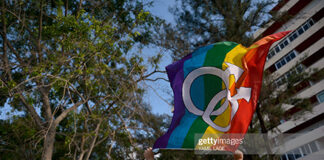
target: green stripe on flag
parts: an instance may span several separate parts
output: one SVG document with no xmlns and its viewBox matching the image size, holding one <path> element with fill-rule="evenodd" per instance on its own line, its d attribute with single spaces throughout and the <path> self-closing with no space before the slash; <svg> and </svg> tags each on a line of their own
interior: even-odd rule
<svg viewBox="0 0 324 160">
<path fill-rule="evenodd" d="M 214 43 L 214 47 L 208 51 L 206 56 L 205 61 L 203 66 L 213 66 L 222 69 L 222 64 L 225 58 L 226 54 L 230 51 L 236 46 L 239 44 L 232 42 L 220 42 L 215 44 Z M 206 108 L 211 99 L 219 92 L 222 90 L 222 82 L 221 78 L 218 77 L 213 75 L 204 75 L 203 78 L 204 78 L 205 102 L 205 108 Z M 209 125 L 203 120 L 201 116 L 199 116 L 194 122 L 188 132 L 188 133 L 185 138 L 183 143 L 182 148 L 194 148 L 195 146 L 194 144 L 195 134 L 201 134 L 201 135 L 205 132 Z M 220 103 L 218 103 L 215 107 L 215 109 L 219 108 L 220 107 Z M 213 120 L 218 116 L 211 116 L 211 119 Z"/>
</svg>

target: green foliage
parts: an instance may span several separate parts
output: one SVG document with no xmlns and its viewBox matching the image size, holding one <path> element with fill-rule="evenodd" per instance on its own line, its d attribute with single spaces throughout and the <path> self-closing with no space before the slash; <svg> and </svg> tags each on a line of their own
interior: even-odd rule
<svg viewBox="0 0 324 160">
<path fill-rule="evenodd" d="M 39 150 L 42 146 L 35 141 L 35 135 L 37 134 L 37 130 L 33 128 L 32 119 L 29 117 L 13 117 L 13 119 L 9 120 L 0 120 L 0 135 L 1 140 L 0 151 L 1 159 L 36 159 L 40 158 L 40 154 Z"/>
<path fill-rule="evenodd" d="M 207 45 L 221 41 L 231 41 L 243 44 L 243 45 L 248 46 L 252 43 L 254 39 L 252 33 L 262 26 L 262 24 L 268 19 L 265 17 L 270 17 L 269 10 L 270 6 L 276 3 L 272 1 L 262 1 L 240 0 L 220 0 L 214 1 L 194 0 L 196 1 L 188 0 L 178 0 L 179 5 L 172 7 L 171 11 L 175 16 L 176 25 L 174 26 L 170 24 L 165 26 L 165 30 L 163 32 L 163 36 L 157 42 L 163 44 L 165 48 L 171 50 L 173 59 L 178 59 L 188 54 L 198 47 Z"/>
<path fill-rule="evenodd" d="M 164 22 L 145 10 L 152 3 L 135 0 L 83 1 L 69 0 L 36 1 L 32 0 L 10 1 L 2 1 L 0 24 L 1 28 L 0 44 L 1 49 L 0 82 L 0 106 L 8 106 L 13 110 L 23 111 L 25 116 L 3 122 L 0 128 L 9 127 L 8 132 L 14 132 L 24 140 L 28 140 L 29 148 L 32 158 L 25 157 L 22 142 L 13 135 L 1 130 L 1 148 L 9 147 L 7 143 L 13 144 L 11 154 L 8 154 L 9 159 L 39 159 L 48 153 L 43 146 L 54 146 L 52 159 L 80 158 L 85 159 L 100 159 L 109 156 L 115 159 L 129 158 L 129 154 L 142 150 L 138 147 L 141 142 L 152 144 L 153 135 L 161 132 L 163 124 L 159 123 L 148 123 L 147 118 L 160 120 L 168 117 L 158 117 L 152 114 L 149 109 L 142 101 L 144 90 L 137 82 L 143 79 L 147 66 L 137 49 L 151 44 L 152 34 L 151 28 Z M 55 145 L 51 144 L 47 145 L 46 139 L 50 132 L 55 134 Z M 156 68 L 159 60 L 155 60 L 151 65 Z M 1 158 L 7 159 L 4 154 L 0 154 Z M 157 55 L 155 59 L 162 57 Z M 136 141 L 138 137 L 142 141 Z"/>
</svg>

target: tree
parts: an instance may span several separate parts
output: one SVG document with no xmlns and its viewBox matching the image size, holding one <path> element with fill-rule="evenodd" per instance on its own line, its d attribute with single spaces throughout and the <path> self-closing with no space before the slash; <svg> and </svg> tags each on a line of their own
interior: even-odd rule
<svg viewBox="0 0 324 160">
<path fill-rule="evenodd" d="M 229 0 L 222 0 L 212 1 L 198 0 L 194 1 L 186 0 L 177 0 L 181 4 L 170 9 L 175 17 L 176 24 L 174 27 L 170 24 L 165 26 L 164 36 L 159 36 L 162 38 L 156 43 L 161 44 L 172 52 L 172 56 L 175 60 L 186 55 L 196 48 L 202 46 L 214 43 L 220 41 L 232 41 L 240 43 L 248 47 L 254 40 L 252 33 L 257 29 L 264 25 L 267 18 L 264 17 L 270 17 L 269 8 L 276 3 L 273 1 Z"/>
<path fill-rule="evenodd" d="M 33 124 L 29 126 L 35 129 L 35 135 L 42 144 L 42 152 L 41 159 L 52 159 L 53 152 L 58 151 L 59 147 L 55 149 L 54 142 L 58 139 L 57 145 L 61 145 L 67 148 L 66 144 L 74 145 L 74 158 L 89 159 L 94 147 L 103 142 L 122 141 L 111 138 L 113 130 L 120 129 L 115 135 L 130 135 L 128 127 L 136 121 L 144 121 L 138 117 L 146 115 L 148 111 L 144 110 L 139 102 L 144 91 L 137 83 L 149 77 L 153 73 L 146 73 L 147 67 L 143 63 L 143 58 L 138 54 L 132 54 L 131 50 L 135 48 L 150 44 L 152 26 L 159 25 L 163 22 L 145 10 L 147 4 L 137 1 L 123 0 L 97 1 L 55 0 L 49 1 L 19 0 L 11 1 L 1 0 L 1 6 L 0 35 L 1 52 L 0 79 L 0 106 L 9 106 L 13 109 L 24 112 L 23 118 L 32 120 Z M 67 141 L 62 145 L 61 140 Z M 155 67 L 153 72 L 158 72 Z M 133 137 L 128 137 L 125 142 Z M 136 112 L 141 108 L 141 112 Z M 76 133 L 80 131 L 81 135 Z"/>
</svg>

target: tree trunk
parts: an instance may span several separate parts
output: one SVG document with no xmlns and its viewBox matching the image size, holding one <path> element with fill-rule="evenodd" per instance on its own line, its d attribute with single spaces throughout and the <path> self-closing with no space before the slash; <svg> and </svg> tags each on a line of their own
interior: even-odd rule
<svg viewBox="0 0 324 160">
<path fill-rule="evenodd" d="M 272 153 L 268 142 L 269 140 L 268 141 L 267 131 L 268 131 L 265 125 L 263 118 L 261 114 L 260 108 L 260 104 L 258 103 L 256 107 L 256 111 L 257 115 L 260 125 L 261 129 L 261 133 L 263 134 L 263 138 L 265 142 L 265 146 L 268 154 L 269 155 Z"/>
<path fill-rule="evenodd" d="M 53 152 L 55 139 L 56 131 L 56 125 L 52 124 L 49 129 L 47 134 L 45 135 L 44 144 L 44 149 L 42 155 L 42 160 L 52 160 L 52 156 Z"/>
<path fill-rule="evenodd" d="M 263 119 L 260 109 L 260 107 L 259 102 L 256 107 L 256 111 L 257 115 L 260 125 L 261 129 L 261 133 L 267 133 L 267 130 Z"/>
</svg>

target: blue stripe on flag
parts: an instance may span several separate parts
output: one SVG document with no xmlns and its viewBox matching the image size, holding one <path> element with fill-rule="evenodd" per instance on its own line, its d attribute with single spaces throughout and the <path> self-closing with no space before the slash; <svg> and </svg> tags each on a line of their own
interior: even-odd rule
<svg viewBox="0 0 324 160">
<path fill-rule="evenodd" d="M 197 118 L 198 116 L 194 115 L 186 110 L 184 115 L 181 120 L 180 123 L 174 130 L 171 134 L 168 143 L 167 148 L 182 148 L 182 145 L 185 138 L 189 130 L 193 123 Z M 208 49 L 209 50 L 214 47 L 212 46 L 214 45 L 207 45 L 209 46 L 202 47 L 196 50 L 192 53 L 192 58 L 185 61 L 184 64 L 183 68 L 184 72 L 184 77 L 185 77 L 193 70 L 203 66 Z M 193 83 L 191 87 L 191 97 L 193 101 L 193 102 L 199 109 L 203 110 L 205 105 L 204 98 L 204 81 L 203 77 L 198 77 Z"/>
</svg>

